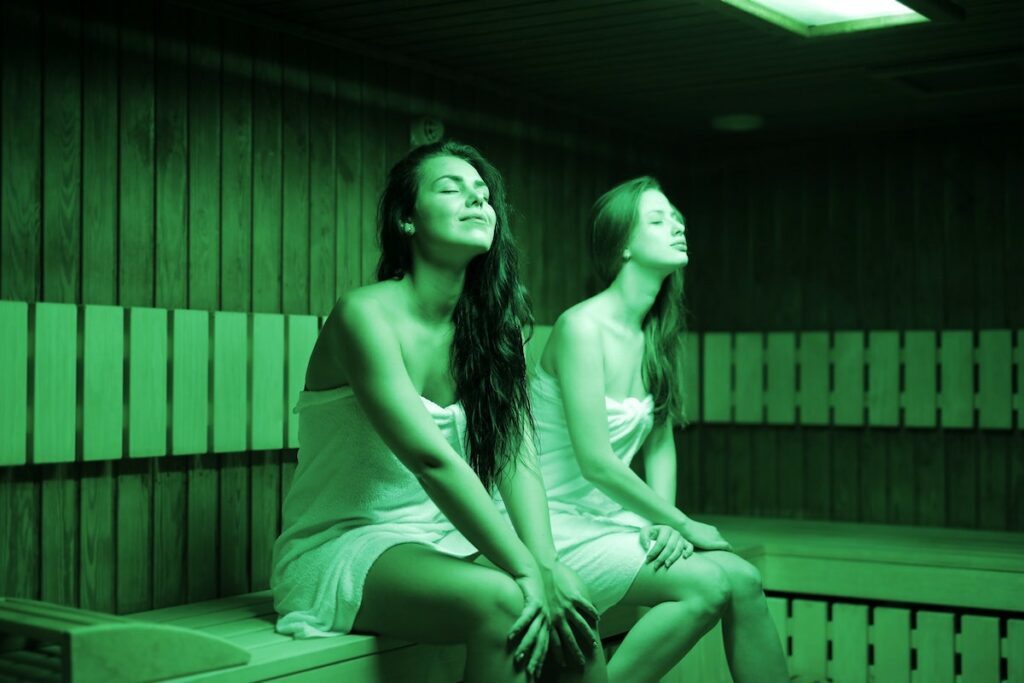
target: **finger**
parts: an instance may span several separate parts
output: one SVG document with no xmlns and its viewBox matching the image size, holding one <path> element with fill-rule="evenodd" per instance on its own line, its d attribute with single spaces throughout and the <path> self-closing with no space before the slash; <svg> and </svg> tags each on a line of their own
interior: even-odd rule
<svg viewBox="0 0 1024 683">
<path fill-rule="evenodd" d="M 665 545 L 660 553 L 655 557 L 654 562 L 656 568 L 659 566 L 667 566 L 667 560 L 675 551 L 682 542 L 682 538 L 678 536 L 669 540 Z"/>
<path fill-rule="evenodd" d="M 563 619 L 558 625 L 558 635 L 560 639 L 562 648 L 566 658 L 582 666 L 586 660 L 584 653 L 571 626 L 569 621 Z M 570 611 L 571 615 L 576 613 Z"/>
<path fill-rule="evenodd" d="M 669 534 L 667 528 L 662 528 L 659 532 L 654 542 L 647 555 L 647 561 L 650 562 L 661 552 L 668 540 Z"/>
<path fill-rule="evenodd" d="M 567 612 L 567 620 L 574 634 L 577 644 L 581 644 L 588 652 L 592 652 L 598 645 L 596 633 L 596 628 L 586 621 L 585 617 L 580 613 L 575 611 Z"/>
<path fill-rule="evenodd" d="M 551 648 L 553 649 L 556 660 L 561 667 L 564 667 L 566 663 L 563 653 L 563 641 L 557 629 L 551 631 Z"/>
<path fill-rule="evenodd" d="M 525 634 L 520 641 L 515 651 L 514 658 L 517 664 L 521 664 L 533 647 L 541 629 L 545 624 L 544 614 L 538 613 L 530 624 Z"/>
<path fill-rule="evenodd" d="M 539 603 L 527 602 L 522 613 L 510 629 L 508 637 L 508 642 L 513 642 L 521 636 L 521 632 L 533 621 L 541 607 Z"/>
<path fill-rule="evenodd" d="M 593 604 L 586 600 L 581 598 L 573 599 L 573 605 L 578 613 L 590 623 L 595 624 L 599 621 L 599 614 Z"/>
<path fill-rule="evenodd" d="M 528 663 L 527 669 L 531 677 L 536 677 L 540 674 L 543 663 L 547 653 L 550 633 L 548 625 L 545 620 L 538 634 Z"/>
<path fill-rule="evenodd" d="M 684 545 L 683 558 L 687 559 L 693 555 L 695 549 L 694 545 L 690 542 L 686 541 Z"/>
<path fill-rule="evenodd" d="M 686 550 L 687 545 L 686 541 L 682 541 L 675 549 L 672 554 L 667 560 L 666 567 L 670 567 L 671 566 L 682 557 Z"/>
</svg>

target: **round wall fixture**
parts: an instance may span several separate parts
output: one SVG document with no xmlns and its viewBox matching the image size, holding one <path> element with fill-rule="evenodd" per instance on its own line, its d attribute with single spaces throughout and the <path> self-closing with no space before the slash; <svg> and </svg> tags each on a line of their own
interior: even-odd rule
<svg viewBox="0 0 1024 683">
<path fill-rule="evenodd" d="M 755 114 L 727 114 L 713 117 L 711 120 L 712 127 L 716 130 L 730 132 L 744 132 L 758 129 L 763 126 L 764 120 L 762 116 Z"/>
<path fill-rule="evenodd" d="M 442 139 L 444 132 L 444 125 L 440 120 L 429 117 L 423 117 L 413 121 L 410 127 L 410 142 L 412 147 L 416 147 L 436 142 Z"/>
</svg>

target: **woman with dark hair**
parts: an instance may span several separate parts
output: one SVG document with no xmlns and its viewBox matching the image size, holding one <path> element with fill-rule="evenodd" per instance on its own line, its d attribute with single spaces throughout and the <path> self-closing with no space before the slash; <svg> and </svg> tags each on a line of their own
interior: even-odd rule
<svg viewBox="0 0 1024 683">
<path fill-rule="evenodd" d="M 596 636 L 596 614 L 576 576 L 555 560 L 545 495 L 535 456 L 522 333 L 533 322 L 517 270 L 517 252 L 509 227 L 501 174 L 472 147 L 445 141 L 415 149 L 391 169 L 379 206 L 378 227 L 382 250 L 377 282 L 342 295 L 323 326 L 307 367 L 305 388 L 294 411 L 300 415 L 298 466 L 284 504 L 283 532 L 275 544 L 271 584 L 279 617 L 277 631 L 301 637 L 329 636 L 354 630 L 429 643 L 466 643 L 466 681 L 519 681 L 539 672 L 551 637 L 555 653 L 583 666 L 590 681 L 605 677 L 603 655 Z M 513 527 L 498 513 L 493 496 L 496 488 L 508 509 Z"/>
<path fill-rule="evenodd" d="M 597 200 L 592 211 L 592 250 L 600 293 L 569 308 L 556 320 L 530 386 L 537 429 L 539 457 L 552 513 L 552 527 L 559 558 L 580 574 L 599 612 L 617 603 L 651 607 L 629 632 L 607 666 L 610 681 L 658 681 L 720 618 L 730 670 L 736 683 L 787 681 L 785 661 L 755 567 L 736 555 L 715 527 L 695 521 L 675 507 L 676 459 L 673 426 L 685 424 L 681 369 L 684 322 L 682 269 L 689 261 L 682 217 L 650 176 L 620 183 Z M 628 467 L 638 450 L 645 454 L 646 483 Z"/>
</svg>

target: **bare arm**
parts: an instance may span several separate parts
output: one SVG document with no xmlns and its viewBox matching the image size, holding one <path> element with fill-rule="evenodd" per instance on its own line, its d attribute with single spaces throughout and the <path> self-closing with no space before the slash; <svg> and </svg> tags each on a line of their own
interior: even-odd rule
<svg viewBox="0 0 1024 683">
<path fill-rule="evenodd" d="M 677 457 L 671 420 L 667 421 L 654 429 L 645 442 L 643 448 L 646 480 L 651 489 L 667 502 L 675 504 L 676 496 Z"/>
<path fill-rule="evenodd" d="M 543 567 L 550 567 L 556 562 L 556 556 L 551 529 L 548 502 L 540 471 L 532 434 L 524 434 L 523 443 L 518 461 L 510 466 L 506 474 L 499 483 L 498 487 L 513 525 L 517 533 L 539 564 Z"/>
<path fill-rule="evenodd" d="M 555 325 L 549 343 L 554 345 L 554 353 L 570 436 L 583 476 L 616 502 L 654 523 L 680 528 L 688 521 L 687 516 L 649 486 L 613 453 L 607 423 L 602 350 L 596 342 L 599 332 L 593 323 L 579 316 L 563 316 Z"/>
<path fill-rule="evenodd" d="M 335 336 L 333 342 L 340 353 L 339 361 L 347 376 L 356 398 L 373 426 L 384 442 L 417 478 L 429 496 L 456 527 L 494 564 L 514 576 L 524 576 L 535 564 L 525 545 L 508 529 L 475 472 L 450 446 L 425 408 L 405 369 L 399 345 L 376 302 L 359 294 L 343 296 L 336 305 L 336 321 L 327 333 Z"/>
</svg>

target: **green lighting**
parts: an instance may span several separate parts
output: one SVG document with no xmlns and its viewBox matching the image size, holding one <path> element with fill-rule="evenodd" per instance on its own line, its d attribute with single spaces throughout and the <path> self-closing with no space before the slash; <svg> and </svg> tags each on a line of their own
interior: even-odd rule
<svg viewBox="0 0 1024 683">
<path fill-rule="evenodd" d="M 927 17 L 894 0 L 721 0 L 726 3 L 805 37 L 810 37 L 874 29 L 919 22 L 930 21 Z"/>
</svg>

